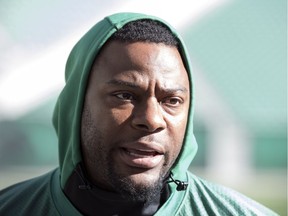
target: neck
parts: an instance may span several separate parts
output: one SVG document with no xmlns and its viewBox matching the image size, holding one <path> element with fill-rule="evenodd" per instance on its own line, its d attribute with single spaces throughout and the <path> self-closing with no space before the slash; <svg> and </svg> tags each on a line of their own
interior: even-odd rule
<svg viewBox="0 0 288 216">
<path fill-rule="evenodd" d="M 151 215 L 155 214 L 158 209 L 162 206 L 169 196 L 169 189 L 167 184 L 164 184 L 163 190 L 149 202 L 141 202 L 131 201 L 124 198 L 118 193 L 103 190 L 97 187 L 90 183 L 85 174 L 84 170 L 79 163 L 65 185 L 64 192 L 69 199 L 73 204 L 82 214 L 89 215 L 95 215 L 95 213 L 101 215 Z"/>
</svg>

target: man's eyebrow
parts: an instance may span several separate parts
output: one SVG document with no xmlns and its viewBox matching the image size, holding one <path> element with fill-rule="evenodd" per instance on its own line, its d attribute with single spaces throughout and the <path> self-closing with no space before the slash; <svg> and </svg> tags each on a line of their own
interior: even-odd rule
<svg viewBox="0 0 288 216">
<path fill-rule="evenodd" d="M 141 87 L 133 82 L 125 81 L 123 80 L 113 79 L 106 82 L 106 84 L 110 85 L 121 86 L 125 86 L 133 88 L 139 88 Z M 188 89 L 186 87 L 182 86 L 178 86 L 174 88 L 166 88 L 162 90 L 164 91 L 172 94 L 176 92 L 184 92 L 182 93 L 188 92 Z"/>
<path fill-rule="evenodd" d="M 188 89 L 184 87 L 179 87 L 181 86 L 175 88 L 171 88 L 165 89 L 165 91 L 171 93 L 171 94 L 177 92 L 181 92 L 185 93 L 188 92 Z"/>
<path fill-rule="evenodd" d="M 111 85 L 121 86 L 125 86 L 133 88 L 139 88 L 141 87 L 133 82 L 131 82 L 115 79 L 111 79 L 113 80 L 108 80 L 110 81 L 106 82 L 106 84 Z"/>
</svg>

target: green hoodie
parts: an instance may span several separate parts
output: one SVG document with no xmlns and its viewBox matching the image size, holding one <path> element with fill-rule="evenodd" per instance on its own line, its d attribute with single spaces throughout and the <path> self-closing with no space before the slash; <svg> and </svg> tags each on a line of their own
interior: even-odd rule
<svg viewBox="0 0 288 216">
<path fill-rule="evenodd" d="M 181 38 L 175 30 L 168 24 L 164 21 L 156 17 L 133 13 L 119 13 L 105 18 L 88 31 L 73 48 L 67 61 L 65 75 L 66 84 L 58 99 L 55 109 L 53 119 L 53 123 L 57 133 L 59 142 L 59 156 L 60 164 L 58 168 L 42 176 L 12 186 L 0 192 L 0 215 L 81 215 L 68 199 L 63 192 L 65 186 L 76 167 L 82 160 L 80 148 L 80 131 L 81 115 L 83 106 L 86 87 L 88 82 L 89 73 L 96 57 L 101 48 L 113 33 L 129 22 L 141 19 L 150 19 L 157 20 L 165 24 L 173 32 L 180 42 L 180 53 L 189 75 L 191 90 L 189 91 L 193 94 L 193 86 L 190 61 L 188 53 Z M 262 206 L 238 193 L 217 185 L 204 181 L 190 173 L 188 169 L 197 151 L 197 144 L 193 134 L 193 116 L 194 98 L 191 94 L 189 117 L 188 125 L 186 129 L 185 139 L 180 153 L 172 169 L 174 179 L 188 182 L 188 186 L 186 190 L 177 192 L 175 184 L 169 184 L 171 193 L 169 198 L 157 212 L 156 215 L 272 215 L 276 214 Z"/>
</svg>

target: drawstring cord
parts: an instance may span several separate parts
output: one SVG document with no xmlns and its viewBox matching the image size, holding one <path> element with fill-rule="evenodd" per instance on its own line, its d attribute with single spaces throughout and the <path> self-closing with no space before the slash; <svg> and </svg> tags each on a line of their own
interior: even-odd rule
<svg viewBox="0 0 288 216">
<path fill-rule="evenodd" d="M 86 179 L 82 170 L 81 165 L 79 171 L 78 171 L 76 167 L 75 171 L 78 176 L 79 176 L 83 184 L 78 185 L 78 188 L 82 190 L 88 190 L 92 189 L 92 187 L 89 183 L 87 179 Z"/>
</svg>

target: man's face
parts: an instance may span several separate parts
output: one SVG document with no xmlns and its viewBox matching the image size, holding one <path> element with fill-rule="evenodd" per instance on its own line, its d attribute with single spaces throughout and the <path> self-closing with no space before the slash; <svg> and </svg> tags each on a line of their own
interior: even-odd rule
<svg viewBox="0 0 288 216">
<path fill-rule="evenodd" d="M 190 96 L 188 76 L 177 48 L 161 44 L 140 42 L 128 44 L 117 42 L 110 42 L 103 49 L 94 64 L 88 84 L 82 118 L 82 126 L 81 135 L 83 159 L 90 179 L 96 185 L 106 190 L 115 191 L 125 194 L 137 194 L 160 189 L 163 178 L 167 173 L 176 159 L 181 149 L 187 122 Z"/>
</svg>

